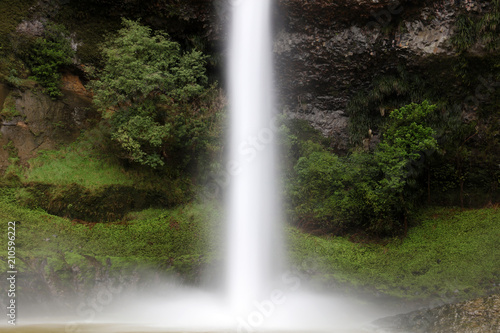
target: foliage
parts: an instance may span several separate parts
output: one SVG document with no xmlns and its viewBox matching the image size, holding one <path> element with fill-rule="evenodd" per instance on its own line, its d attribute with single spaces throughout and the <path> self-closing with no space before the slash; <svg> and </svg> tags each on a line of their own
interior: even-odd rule
<svg viewBox="0 0 500 333">
<path fill-rule="evenodd" d="M 152 119 L 156 111 L 153 104 L 140 106 L 128 108 L 127 113 L 123 112 L 121 114 L 114 117 L 115 131 L 112 135 L 112 138 L 117 141 L 126 152 L 129 158 L 136 162 L 156 168 L 164 163 L 160 155 L 157 151 L 162 145 L 164 138 L 168 135 L 170 128 L 169 124 L 161 124 Z"/>
<path fill-rule="evenodd" d="M 499 211 L 495 208 L 463 211 L 455 208 L 432 208 L 418 216 L 420 223 L 409 231 L 408 236 L 402 241 L 394 239 L 378 244 L 374 243 L 354 243 L 343 237 L 321 238 L 302 233 L 294 229 L 289 230 L 289 242 L 292 259 L 300 273 L 311 275 L 307 278 L 330 284 L 343 285 L 347 288 L 385 294 L 408 299 L 436 299 L 446 303 L 457 300 L 498 292 L 499 288 L 497 283 L 500 276 L 498 261 L 500 250 L 497 240 L 500 236 Z"/>
<path fill-rule="evenodd" d="M 117 15 L 124 15 L 120 12 L 112 11 L 109 6 L 96 6 L 85 1 L 81 1 L 72 1 L 60 7 L 54 19 L 54 21 L 60 24 L 64 24 L 74 34 L 77 39 L 78 45 L 76 52 L 77 57 L 84 65 L 102 66 L 102 58 L 99 45 L 100 46 L 107 35 L 114 33 L 121 28 L 121 18 Z"/>
<path fill-rule="evenodd" d="M 35 1 L 33 0 L 2 0 L 0 3 L 0 13 L 2 13 L 2 18 L 0 21 L 0 53 L 6 52 L 8 44 L 10 44 L 9 39 L 9 35 L 15 30 L 17 25 L 28 15 L 29 11 L 28 11 Z"/>
<path fill-rule="evenodd" d="M 94 92 L 94 101 L 101 111 L 111 113 L 111 122 L 113 126 L 112 138 L 119 143 L 127 158 L 135 162 L 155 168 L 163 166 L 166 160 L 178 150 L 192 150 L 201 141 L 208 131 L 207 122 L 214 114 L 206 97 L 211 95 L 206 89 L 207 79 L 205 72 L 205 57 L 201 52 L 194 50 L 188 53 L 182 53 L 179 44 L 170 40 L 166 34 L 161 32 L 152 33 L 151 29 L 136 22 L 124 19 L 122 28 L 114 38 L 108 39 L 103 48 L 105 66 L 98 79 L 91 84 Z"/>
<path fill-rule="evenodd" d="M 434 132 L 429 126 L 425 125 L 425 120 L 436 107 L 425 101 L 421 104 L 412 104 L 393 111 L 389 117 L 390 121 L 378 149 L 373 153 L 365 153 L 355 152 L 345 157 L 339 157 L 326 151 L 320 146 L 311 142 L 303 146 L 303 156 L 299 158 L 294 170 L 296 179 L 289 189 L 293 210 L 299 225 L 310 230 L 319 229 L 323 232 L 340 232 L 360 228 L 381 235 L 399 234 L 407 230 L 406 222 L 413 209 L 413 205 L 419 199 L 415 194 L 416 180 L 422 174 L 425 164 L 421 162 L 425 154 L 429 155 L 437 146 L 437 141 L 433 138 Z"/>
<path fill-rule="evenodd" d="M 420 104 L 413 103 L 393 111 L 390 115 L 391 121 L 384 133 L 383 139 L 375 153 L 375 157 L 382 171 L 386 176 L 383 182 L 392 191 L 401 192 L 410 174 L 410 167 L 415 167 L 415 163 L 419 161 L 423 154 L 437 149 L 437 140 L 432 136 L 436 133 L 433 129 L 425 124 L 425 120 L 435 109 L 435 105 L 430 105 L 428 101 L 425 101 Z"/>
<path fill-rule="evenodd" d="M 500 43 L 499 33 L 500 31 L 500 0 L 491 0 L 491 10 L 484 15 L 481 19 L 478 24 L 478 30 L 483 42 L 485 42 L 487 49 L 492 50 L 498 50 Z"/>
<path fill-rule="evenodd" d="M 0 188 L 0 217 L 7 221 L 16 221 L 20 227 L 16 230 L 17 246 L 16 256 L 19 260 L 18 268 L 29 272 L 33 267 L 22 265 L 32 259 L 45 260 L 49 257 L 48 266 L 58 270 L 56 266 L 75 259 L 87 258 L 96 263 L 107 263 L 110 272 L 120 270 L 125 266 L 133 269 L 141 265 L 149 265 L 154 268 L 181 275 L 183 279 L 199 279 L 200 266 L 212 259 L 216 250 L 212 237 L 216 237 L 217 223 L 221 220 L 215 205 L 187 205 L 171 209 L 150 209 L 129 214 L 126 218 L 127 222 L 104 224 L 88 223 L 83 221 L 77 222 L 51 215 L 41 210 L 32 210 L 19 206 L 16 201 L 15 189 Z M 87 266 L 94 267 L 84 261 L 76 260 L 75 264 L 84 272 Z M 66 279 L 64 274 L 58 274 L 58 281 Z M 69 268 L 70 277 L 74 274 Z M 6 224 L 1 227 L 6 231 Z M 64 269 L 59 273 L 67 273 Z M 68 282 L 74 281 L 70 278 Z"/>
<path fill-rule="evenodd" d="M 102 111 L 112 107 L 119 108 L 131 105 L 135 106 L 148 100 L 155 99 L 163 103 L 181 102 L 197 96 L 203 91 L 206 83 L 204 56 L 198 51 L 182 54 L 178 43 L 170 40 L 167 34 L 160 32 L 152 33 L 151 28 L 141 25 L 137 22 L 123 19 L 124 28 L 120 30 L 115 38 L 109 38 L 103 48 L 103 53 L 105 60 L 105 67 L 98 80 L 92 84 L 95 93 L 94 102 Z"/>
<path fill-rule="evenodd" d="M 354 154 L 347 158 L 341 158 L 325 151 L 315 151 L 305 156 L 300 158 L 295 166 L 296 180 L 291 188 L 292 207 L 294 207 L 294 213 L 299 220 L 297 224 L 307 230 L 322 233 L 329 232 L 340 233 L 346 230 L 351 230 L 370 223 L 369 218 L 363 208 L 362 196 L 367 194 L 362 192 L 366 187 L 370 187 L 372 180 L 362 175 L 372 175 L 373 168 L 365 167 L 366 173 L 362 173 L 360 160 L 365 160 L 365 154 Z"/>
<path fill-rule="evenodd" d="M 369 130 L 378 131 L 387 121 L 387 115 L 393 110 L 411 102 L 421 102 L 424 96 L 424 84 L 419 77 L 408 72 L 404 68 L 399 67 L 397 75 L 387 75 L 378 77 L 374 79 L 371 89 L 367 93 L 359 92 L 349 101 L 346 111 L 349 116 L 349 130 L 351 141 L 356 144 L 360 143 L 364 137 L 365 139 L 369 134 Z"/>
<path fill-rule="evenodd" d="M 498 56 L 494 54 L 479 57 L 463 54 L 457 58 L 464 61 L 464 65 L 458 72 L 462 82 L 450 86 L 455 90 L 443 94 L 449 101 L 428 120 L 433 125 L 440 148 L 440 154 L 435 154 L 429 162 L 429 202 L 434 204 L 459 205 L 466 207 L 480 207 L 489 202 L 497 202 L 500 194 L 498 190 L 496 176 L 498 172 L 499 155 L 498 124 L 500 100 L 500 91 L 498 87 Z"/>
<path fill-rule="evenodd" d="M 498 50 L 500 43 L 499 33 L 500 31 L 500 0 L 492 0 L 489 9 L 479 16 L 472 16 L 469 14 L 463 14 L 459 15 L 455 23 L 455 33 L 451 40 L 452 44 L 460 54 L 468 50 L 478 41 L 483 42 L 488 50 Z"/>
<path fill-rule="evenodd" d="M 475 24 L 471 17 L 465 14 L 460 14 L 457 18 L 455 25 L 455 34 L 452 36 L 451 41 L 452 45 L 456 48 L 458 52 L 462 52 L 467 50 L 476 42 L 477 34 L 477 29 Z"/>
<path fill-rule="evenodd" d="M 61 76 L 60 71 L 64 66 L 71 65 L 75 52 L 71 47 L 71 43 L 68 36 L 69 34 L 64 26 L 52 24 L 46 24 L 43 37 L 35 38 L 30 44 L 26 60 L 34 78 L 38 82 L 44 87 L 46 91 L 52 98 L 56 98 L 62 95 L 59 88 Z"/>
</svg>

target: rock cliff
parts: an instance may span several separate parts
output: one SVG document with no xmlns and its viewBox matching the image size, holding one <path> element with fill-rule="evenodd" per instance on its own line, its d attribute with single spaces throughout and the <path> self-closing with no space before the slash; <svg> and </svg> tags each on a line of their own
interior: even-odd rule
<svg viewBox="0 0 500 333">
<path fill-rule="evenodd" d="M 462 24 L 491 12 L 496 2 L 481 0 L 275 0 L 274 20 L 275 24 L 274 48 L 279 109 L 291 118 L 305 119 L 325 136 L 331 139 L 331 146 L 338 152 L 345 152 L 355 144 L 365 143 L 364 148 L 374 147 L 381 133 L 378 127 L 389 110 L 414 101 L 418 102 L 433 94 L 431 100 L 456 109 L 463 122 L 476 122 L 479 113 L 486 115 L 477 125 L 477 132 L 466 144 L 474 144 L 477 152 L 498 137 L 492 124 L 500 117 L 489 117 L 500 102 L 497 77 L 490 70 L 500 71 L 498 52 L 488 49 L 479 38 L 468 36 L 475 28 Z M 224 83 L 223 59 L 226 55 L 225 44 L 231 6 L 237 6 L 241 0 L 160 0 L 148 2 L 131 0 L 117 2 L 109 0 L 53 1 L 39 0 L 14 31 L 18 33 L 29 31 L 38 33 L 42 23 L 48 19 L 65 24 L 72 33 L 73 46 L 78 49 L 76 63 L 97 63 L 97 46 L 109 32 L 120 28 L 120 17 L 138 19 L 156 29 L 163 29 L 186 47 L 197 47 L 210 55 L 211 75 Z M 28 90 L 12 91 L 3 108 L 15 106 L 10 116 L 3 117 L 1 130 L 4 135 L 0 146 L 1 160 L 6 162 L 8 151 L 1 148 L 12 140 L 23 161 L 33 152 L 42 147 L 48 148 L 61 141 L 66 142 L 77 135 L 83 124 L 78 119 L 88 118 L 85 111 L 91 100 L 78 99 L 51 101 Z M 351 107 L 355 97 L 373 90 L 379 80 L 386 85 L 374 93 L 384 95 L 370 104 L 369 123 L 357 124 L 357 137 L 353 139 L 353 112 Z M 75 90 L 72 96 L 81 95 L 83 87 L 77 85 L 66 89 Z M 397 103 L 380 104 L 383 98 L 397 100 Z M 499 149 L 494 143 L 487 154 L 491 156 Z M 45 125 L 36 124 L 40 121 L 51 124 L 51 131 Z M 478 108 L 479 104 L 486 105 L 485 109 Z M 0 168 L 4 169 L 7 163 L 3 162 Z M 363 103 L 358 109 L 367 108 Z M 497 25 L 492 24 L 494 34 Z M 38 131 L 37 126 L 46 128 Z"/>
<path fill-rule="evenodd" d="M 474 15 L 483 13 L 491 7 L 491 1 L 481 0 L 428 0 L 424 1 L 406 0 L 275 0 L 275 43 L 274 47 L 280 108 L 292 118 L 306 119 L 326 136 L 332 138 L 332 145 L 342 151 L 349 147 L 348 118 L 346 109 L 350 100 L 356 93 L 370 88 L 375 77 L 395 73 L 400 67 L 412 73 L 439 75 L 447 85 L 454 85 L 456 77 L 452 71 L 457 53 L 451 42 L 458 17 L 465 12 Z M 89 15 L 96 15 L 91 19 L 119 22 L 120 16 L 140 17 L 143 22 L 154 27 L 165 29 L 175 38 L 189 40 L 191 44 L 211 53 L 216 72 L 225 51 L 224 42 L 226 38 L 231 6 L 237 6 L 240 0 L 222 0 L 156 1 L 146 4 L 140 1 L 115 2 L 107 0 L 84 0 L 79 2 L 61 1 L 38 1 L 37 10 L 18 26 L 18 32 L 40 25 L 47 17 L 61 20 L 79 16 L 84 20 L 74 27 L 75 47 L 85 50 L 96 48 L 78 27 L 93 30 L 94 26 L 104 28 L 98 24 L 88 25 Z M 469 54 L 481 57 L 490 55 L 482 45 L 476 45 Z M 94 37 L 104 32 L 92 31 Z M 93 57 L 83 55 L 83 61 Z M 436 67 L 442 72 L 436 74 Z"/>
<path fill-rule="evenodd" d="M 283 107 L 290 116 L 307 120 L 325 135 L 336 139 L 334 143 L 340 150 L 348 146 L 347 120 L 346 107 L 354 93 L 370 88 L 375 77 L 386 74 L 394 73 L 398 65 L 408 71 L 423 74 L 454 61 L 457 54 L 451 42 L 456 21 L 461 13 L 486 11 L 489 1 L 455 1 L 451 0 L 425 1 L 381 1 L 375 0 L 315 1 L 280 0 L 281 15 L 286 17 L 278 28 L 275 46 L 278 79 Z M 447 73 L 432 73 L 440 76 L 444 84 L 454 84 L 445 77 L 454 75 L 449 69 Z M 476 55 L 484 55 L 484 48 L 479 44 L 474 51 Z"/>
</svg>

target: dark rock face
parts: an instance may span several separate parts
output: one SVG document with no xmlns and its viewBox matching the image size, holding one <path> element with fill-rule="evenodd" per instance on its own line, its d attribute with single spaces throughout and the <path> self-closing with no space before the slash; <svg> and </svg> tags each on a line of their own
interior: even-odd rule
<svg viewBox="0 0 500 333">
<path fill-rule="evenodd" d="M 396 333 L 402 332 L 413 333 L 496 333 L 500 332 L 500 295 L 493 295 L 488 297 L 478 299 L 459 303 L 446 305 L 432 309 L 420 310 L 412 312 L 408 314 L 399 315 L 378 320 L 374 324 L 378 327 L 375 332 Z"/>
<path fill-rule="evenodd" d="M 332 138 L 332 144 L 340 151 L 344 151 L 349 147 L 348 118 L 346 107 L 356 93 L 370 88 L 375 77 L 395 73 L 400 66 L 413 73 L 432 72 L 448 59 L 457 56 L 450 42 L 457 17 L 464 12 L 480 13 L 488 9 L 491 1 L 479 0 L 275 0 L 275 41 L 274 48 L 279 109 L 292 118 L 305 119 L 326 136 Z M 135 0 L 116 2 L 109 0 L 82 0 L 81 4 L 60 0 L 57 8 L 71 5 L 83 12 L 93 13 L 101 9 L 114 16 L 141 17 L 142 22 L 153 27 L 167 30 L 172 37 L 182 41 L 197 35 L 209 49 L 204 50 L 216 54 L 214 58 L 225 55 L 225 43 L 232 5 L 237 7 L 239 0 L 195 0 L 177 1 L 169 0 L 150 2 Z M 19 27 L 19 31 L 38 31 L 37 20 L 23 22 Z M 452 85 L 448 80 L 452 66 L 433 77 L 440 76 L 447 84 Z M 472 53 L 480 58 L 486 54 L 482 45 L 476 45 Z M 42 139 L 38 139 L 29 144 L 31 149 L 40 145 Z M 35 126 L 35 120 L 31 120 L 31 126 Z M 223 64 L 219 61 L 215 68 Z"/>
<path fill-rule="evenodd" d="M 345 112 L 348 101 L 358 91 L 367 89 L 375 76 L 393 72 L 399 65 L 412 72 L 421 72 L 448 58 L 457 56 L 450 42 L 453 32 L 455 22 L 460 12 L 482 12 L 488 5 L 486 1 L 455 1 L 451 0 L 425 1 L 405 1 L 401 0 L 377 1 L 358 0 L 328 1 L 279 0 L 281 15 L 286 17 L 279 27 L 274 48 L 278 75 L 277 79 L 283 108 L 290 117 L 306 119 L 326 136 L 335 137 L 337 148 L 344 150 L 348 144 L 347 121 Z M 476 49 L 478 55 L 482 49 L 479 45 Z"/>
<path fill-rule="evenodd" d="M 349 101 L 356 92 L 369 88 L 375 76 L 394 72 L 399 65 L 411 71 L 418 72 L 434 66 L 442 60 L 456 55 L 450 43 L 454 25 L 459 13 L 465 11 L 479 12 L 489 5 L 487 0 L 427 0 L 423 1 L 409 0 L 275 0 L 275 43 L 274 48 L 279 98 L 279 108 L 290 117 L 306 119 L 326 136 L 334 138 L 333 142 L 339 150 L 345 150 L 349 145 L 349 136 L 347 131 L 348 117 L 345 111 Z M 230 20 L 231 6 L 237 6 L 240 0 L 217 0 L 211 1 L 191 0 L 184 3 L 188 8 L 178 11 L 184 13 L 181 19 L 203 28 L 199 34 L 218 47 L 218 52 L 225 56 L 226 27 Z M 169 8 L 176 8 L 172 3 Z"/>
<path fill-rule="evenodd" d="M 280 4 L 289 21 L 280 30 L 276 38 L 275 49 L 279 85 L 284 111 L 292 117 L 306 119 L 326 136 L 335 136 L 338 149 L 346 149 L 348 142 L 346 106 L 351 96 L 356 92 L 369 86 L 374 76 L 385 72 L 389 72 L 399 65 L 418 66 L 418 61 L 433 55 L 448 56 L 453 54 L 448 42 L 452 32 L 451 28 L 457 6 L 453 1 L 430 1 L 417 3 L 410 1 L 364 1 L 360 0 L 340 1 L 313 1 L 281 0 Z"/>
<path fill-rule="evenodd" d="M 399 65 L 411 71 L 420 72 L 444 59 L 456 55 L 450 43 L 455 21 L 460 12 L 481 12 L 490 5 L 488 0 L 340 0 L 275 0 L 275 43 L 274 48 L 279 96 L 278 102 L 282 111 L 291 117 L 305 119 L 326 136 L 334 138 L 334 145 L 340 150 L 344 150 L 349 146 L 348 121 L 346 106 L 356 92 L 367 89 L 377 75 L 394 72 Z M 106 0 L 82 0 L 81 6 L 73 3 L 76 9 L 92 13 L 98 10 L 105 10 L 115 16 L 141 17 L 143 22 L 154 27 L 166 29 L 172 37 L 183 39 L 195 34 L 212 45 L 208 51 L 224 55 L 227 30 L 232 6 L 237 6 L 240 0 L 215 0 L 159 1 L 148 3 L 136 0 L 117 2 Z M 38 20 L 24 22 L 18 27 L 18 31 L 38 31 Z M 60 0 L 59 5 L 53 8 L 64 8 L 69 2 Z M 476 51 L 481 54 L 481 46 Z"/>
</svg>

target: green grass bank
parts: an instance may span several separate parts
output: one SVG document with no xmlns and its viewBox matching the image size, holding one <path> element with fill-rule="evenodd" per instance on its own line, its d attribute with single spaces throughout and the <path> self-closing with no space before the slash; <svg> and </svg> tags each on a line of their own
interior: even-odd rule
<svg viewBox="0 0 500 333">
<path fill-rule="evenodd" d="M 304 272 L 313 270 L 316 274 L 314 278 L 323 283 L 337 284 L 351 286 L 355 289 L 384 294 L 412 300 L 435 298 L 450 300 L 458 300 L 500 291 L 500 210 L 496 207 L 463 211 L 455 208 L 430 208 L 421 213 L 419 225 L 411 229 L 407 238 L 388 240 L 382 244 L 371 244 L 355 243 L 341 237 L 317 237 L 305 234 L 295 229 L 290 229 L 290 251 L 294 262 L 298 269 Z"/>
</svg>

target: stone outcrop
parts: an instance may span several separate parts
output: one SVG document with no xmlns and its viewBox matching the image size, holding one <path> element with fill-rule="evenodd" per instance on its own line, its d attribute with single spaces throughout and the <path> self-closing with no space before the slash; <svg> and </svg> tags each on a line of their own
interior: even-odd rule
<svg viewBox="0 0 500 333">
<path fill-rule="evenodd" d="M 42 149 L 54 149 L 58 144 L 71 142 L 79 136 L 81 130 L 89 127 L 93 120 L 97 119 L 98 115 L 92 107 L 91 98 L 88 94 L 78 78 L 74 75 L 66 74 L 63 78 L 63 98 L 54 101 L 34 87 L 8 90 L 2 105 L 0 117 L 0 170 L 5 170 L 9 163 L 8 157 L 18 157 L 21 164 L 35 156 L 36 152 Z"/>
<path fill-rule="evenodd" d="M 459 303 L 446 305 L 431 309 L 420 310 L 409 313 L 381 319 L 374 323 L 377 327 L 374 332 L 387 333 L 398 333 L 402 332 L 411 333 L 495 333 L 500 332 L 500 295 L 492 295 L 487 297 Z"/>
<path fill-rule="evenodd" d="M 490 0 L 345 0 L 275 0 L 275 43 L 274 48 L 280 109 L 290 117 L 305 119 L 326 136 L 333 138 L 332 142 L 340 151 L 346 150 L 349 144 L 347 105 L 353 95 L 370 87 L 375 77 L 396 72 L 397 67 L 402 67 L 411 72 L 422 73 L 446 59 L 457 55 L 449 41 L 454 33 L 455 22 L 460 13 L 469 12 L 481 13 L 489 8 Z M 226 39 L 231 7 L 238 5 L 240 0 L 210 0 L 165 1 L 146 4 L 142 1 L 131 0 L 126 3 L 107 0 L 85 0 L 79 5 L 60 0 L 53 6 L 43 5 L 47 1 L 41 1 L 40 9 L 31 21 L 23 21 L 17 30 L 36 34 L 40 29 L 41 13 L 46 12 L 52 15 L 68 6 L 75 6 L 79 12 L 84 3 L 90 13 L 96 10 L 103 10 L 114 17 L 123 16 L 140 17 L 143 22 L 154 27 L 167 30 L 174 38 L 187 39 L 194 34 L 202 39 L 205 46 L 210 45 L 205 51 L 217 54 L 215 58 L 226 53 L 224 43 Z M 479 45 L 474 50 L 478 55 L 485 50 Z"/>
<path fill-rule="evenodd" d="M 306 119 L 326 136 L 336 137 L 337 149 L 346 149 L 348 142 L 346 106 L 352 96 L 358 91 L 368 88 L 375 76 L 393 72 L 397 66 L 404 66 L 408 71 L 420 72 L 442 60 L 456 55 L 450 42 L 452 36 L 455 22 L 460 12 L 484 10 L 488 5 L 486 1 L 455 1 L 451 0 L 427 1 L 369 1 L 365 0 L 317 1 L 281 0 L 279 2 L 281 13 L 287 18 L 279 25 L 274 48 L 282 105 L 286 113 L 293 117 Z"/>
</svg>

